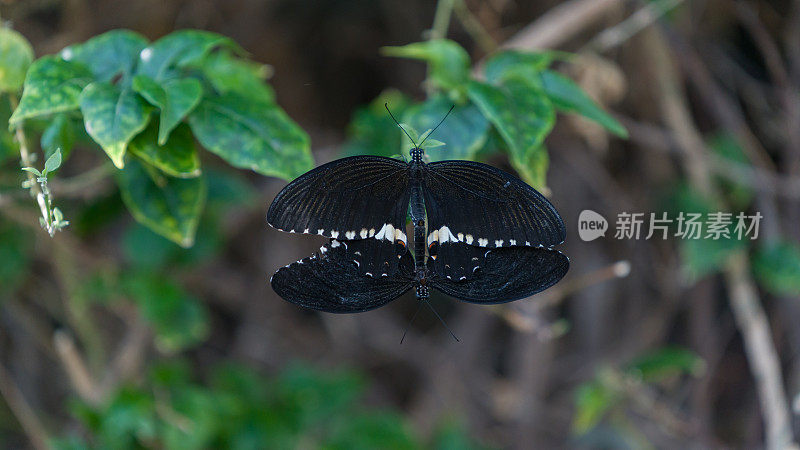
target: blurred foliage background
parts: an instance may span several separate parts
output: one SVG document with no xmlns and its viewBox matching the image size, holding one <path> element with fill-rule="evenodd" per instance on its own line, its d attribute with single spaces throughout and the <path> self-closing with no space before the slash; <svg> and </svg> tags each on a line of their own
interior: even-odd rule
<svg viewBox="0 0 800 450">
<path fill-rule="evenodd" d="M 800 3 L 796 1 L 666 0 L 471 1 L 257 0 L 210 1 L 4 0 L 0 5 L 0 115 L 13 126 L 0 137 L 0 445 L 11 448 L 325 448 L 736 447 L 785 448 L 800 430 L 794 409 L 800 384 L 800 229 Z M 305 312 L 279 299 L 266 283 L 276 268 L 311 254 L 321 243 L 319 237 L 288 235 L 267 228 L 263 217 L 271 199 L 288 180 L 315 165 L 349 154 L 397 155 L 408 148 L 382 107 L 386 101 L 400 119 L 423 133 L 455 103 L 457 109 L 433 137 L 448 145 L 427 150 L 431 159 L 478 159 L 512 171 L 547 193 L 567 222 L 571 271 L 559 285 L 534 298 L 494 308 L 433 299 L 462 342 L 454 342 L 433 316 L 419 315 L 401 346 L 398 342 L 416 306 L 410 296 L 379 310 L 348 317 Z M 577 217 L 590 208 L 613 221 L 620 212 L 759 212 L 764 216 L 758 240 L 616 240 L 612 236 L 585 243 L 577 237 Z"/>
</svg>

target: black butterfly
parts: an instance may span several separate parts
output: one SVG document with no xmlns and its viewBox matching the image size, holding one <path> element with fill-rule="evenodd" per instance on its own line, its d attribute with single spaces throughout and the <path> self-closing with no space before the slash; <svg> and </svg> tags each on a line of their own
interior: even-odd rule
<svg viewBox="0 0 800 450">
<path fill-rule="evenodd" d="M 428 260 L 429 264 L 416 268 L 410 252 L 405 250 L 399 259 L 398 270 L 395 274 L 375 277 L 369 277 L 362 275 L 354 261 L 371 247 L 371 239 L 340 241 L 334 239 L 320 249 L 319 253 L 281 268 L 271 278 L 272 287 L 279 296 L 292 303 L 315 310 L 333 313 L 354 313 L 367 311 L 384 305 L 415 287 L 417 298 L 424 301 L 429 297 L 429 287 L 465 301 L 480 304 L 492 304 L 503 303 L 531 296 L 555 284 L 566 274 L 569 264 L 568 258 L 556 250 L 525 247 L 513 247 L 485 249 L 461 243 L 454 244 L 463 256 L 462 262 L 481 257 L 485 258 L 485 265 L 473 271 L 472 276 L 456 279 L 444 273 L 444 260 Z M 379 240 L 379 245 L 391 248 L 393 243 Z"/>
<path fill-rule="evenodd" d="M 377 277 L 384 276 L 396 277 L 408 245 L 405 227 L 408 211 L 415 228 L 415 243 L 427 243 L 427 252 L 432 260 L 456 261 L 470 247 L 489 249 L 507 247 L 531 247 L 548 249 L 564 241 L 566 233 L 564 223 L 553 205 L 537 191 L 513 175 L 483 163 L 456 160 L 424 163 L 422 143 L 411 149 L 411 162 L 376 156 L 357 156 L 340 159 L 321 166 L 304 174 L 289 184 L 276 196 L 267 213 L 267 222 L 281 231 L 322 235 L 343 242 L 364 240 L 354 254 L 355 266 L 353 273 Z M 457 279 L 470 274 L 483 263 L 483 255 L 469 258 L 470 265 L 458 271 L 452 263 L 442 269 L 441 275 Z M 423 245 L 414 255 L 427 253 Z"/>
</svg>

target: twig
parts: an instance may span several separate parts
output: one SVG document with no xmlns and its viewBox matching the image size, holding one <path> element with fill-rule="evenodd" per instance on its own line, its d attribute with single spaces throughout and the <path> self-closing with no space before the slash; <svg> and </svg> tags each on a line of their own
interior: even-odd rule
<svg viewBox="0 0 800 450">
<path fill-rule="evenodd" d="M 745 349 L 758 392 L 766 429 L 767 447 L 771 449 L 786 449 L 794 442 L 789 415 L 789 407 L 784 393 L 780 362 L 773 344 L 768 322 L 749 272 L 749 265 L 744 254 L 737 254 L 730 261 L 725 272 L 726 284 L 737 324 L 744 338 Z"/>
<path fill-rule="evenodd" d="M 92 192 L 97 191 L 86 189 L 93 186 L 115 172 L 114 164 L 108 163 L 104 163 L 79 175 L 69 178 L 56 179 L 50 182 L 51 188 L 54 192 L 58 193 L 58 196 L 67 198 L 76 197 L 85 198 L 90 197 Z"/>
<path fill-rule="evenodd" d="M 623 260 L 597 270 L 565 280 L 536 297 L 532 297 L 527 301 L 518 302 L 515 306 L 500 305 L 489 310 L 499 315 L 512 327 L 519 332 L 533 333 L 541 340 L 551 339 L 562 335 L 567 329 L 566 323 L 559 321 L 549 323 L 541 317 L 541 313 L 544 309 L 558 305 L 567 296 L 591 286 L 613 279 L 626 277 L 630 273 L 631 267 L 628 261 Z"/>
<path fill-rule="evenodd" d="M 603 13 L 622 6 L 623 0 L 569 0 L 553 8 L 501 45 L 502 48 L 533 49 L 554 48 L 583 30 L 590 24 L 603 17 Z"/>
<path fill-rule="evenodd" d="M 446 37 L 450 22 L 455 0 L 439 0 L 436 7 L 433 24 L 431 29 L 429 32 L 429 39 L 433 40 L 436 39 L 442 39 Z"/>
<path fill-rule="evenodd" d="M 584 47 L 582 51 L 589 51 L 598 53 L 602 53 L 610 50 L 620 45 L 635 35 L 642 30 L 651 25 L 664 15 L 681 4 L 685 0 L 661 0 L 646 4 L 629 17 L 613 27 L 608 28 L 604 30 L 596 36 Z"/>
<path fill-rule="evenodd" d="M 454 11 L 459 21 L 475 42 L 480 46 L 482 50 L 488 53 L 493 51 L 497 48 L 498 44 L 486 30 L 480 22 L 470 10 L 466 4 L 465 0 L 455 0 Z"/>
<path fill-rule="evenodd" d="M 134 312 L 130 315 L 135 315 L 131 325 L 125 337 L 119 345 L 116 355 L 108 368 L 99 388 L 101 398 L 105 398 L 117 388 L 120 383 L 129 379 L 136 375 L 144 360 L 145 353 L 150 342 L 150 330 L 146 323 Z"/>
<path fill-rule="evenodd" d="M 44 450 L 48 448 L 47 442 L 49 441 L 48 434 L 35 412 L 26 399 L 6 368 L 0 363 L 0 393 L 4 398 L 9 408 L 17 419 L 34 448 Z"/>
<path fill-rule="evenodd" d="M 28 186 L 32 195 L 36 200 L 39 206 L 43 219 L 50 223 L 51 214 L 44 194 L 34 174 L 26 171 Z M 33 160 L 27 145 L 27 141 L 22 124 L 18 124 L 15 129 L 15 139 L 19 147 L 21 167 L 33 167 Z M 15 95 L 9 94 L 9 100 L 12 111 L 16 109 L 18 105 L 18 100 Z M 52 237 L 54 234 L 48 229 Z"/>
<path fill-rule="evenodd" d="M 99 405 L 103 399 L 98 384 L 91 375 L 83 358 L 80 354 L 75 346 L 73 339 L 65 332 L 61 331 L 57 331 L 53 337 L 55 349 L 75 390 L 84 401 L 93 405 Z"/>
</svg>

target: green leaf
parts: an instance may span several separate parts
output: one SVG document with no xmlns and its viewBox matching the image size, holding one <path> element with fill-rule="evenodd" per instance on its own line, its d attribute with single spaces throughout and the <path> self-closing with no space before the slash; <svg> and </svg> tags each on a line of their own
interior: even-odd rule
<svg viewBox="0 0 800 450">
<path fill-rule="evenodd" d="M 553 106 L 544 94 L 527 83 L 517 78 L 507 79 L 502 86 L 496 87 L 485 83 L 473 81 L 468 84 L 468 96 L 480 109 L 485 117 L 493 124 L 509 148 L 512 159 L 516 164 L 526 164 L 530 161 L 532 153 L 541 151 L 543 141 L 552 128 L 555 121 L 555 112 Z"/>
<path fill-rule="evenodd" d="M 454 159 L 473 159 L 478 151 L 485 143 L 489 129 L 489 123 L 478 107 L 471 103 L 456 106 L 435 133 L 436 138 L 446 144 L 446 147 L 425 153 L 431 161 Z M 403 116 L 405 122 L 418 129 L 433 129 L 445 116 L 453 103 L 448 98 L 440 95 L 432 97 L 423 103 L 410 107 Z M 434 139 L 429 138 L 425 144 L 427 149 Z"/>
<path fill-rule="evenodd" d="M 158 134 L 158 143 L 163 146 L 171 132 L 200 102 L 202 95 L 202 86 L 198 80 L 190 78 L 170 80 L 160 83 L 145 75 L 137 75 L 133 81 L 133 89 L 144 97 L 148 102 L 161 110 Z"/>
<path fill-rule="evenodd" d="M 445 39 L 438 39 L 404 45 L 399 47 L 383 47 L 381 50 L 384 55 L 388 56 L 423 60 L 429 64 L 431 81 L 436 85 L 444 89 L 460 89 L 468 82 L 470 70 L 470 59 L 468 54 L 460 45 L 453 41 Z"/>
<path fill-rule="evenodd" d="M 224 171 L 212 168 L 203 170 L 207 179 L 208 189 L 208 203 L 209 207 L 253 207 L 257 201 L 258 194 L 249 181 L 242 176 L 239 172 L 233 171 Z"/>
<path fill-rule="evenodd" d="M 548 97 L 559 110 L 566 112 L 573 112 L 597 123 L 613 134 L 622 138 L 628 138 L 628 133 L 624 126 L 603 110 L 576 84 L 572 80 L 553 71 L 546 70 L 541 75 L 542 86 Z"/>
<path fill-rule="evenodd" d="M 141 35 L 129 30 L 113 30 L 97 36 L 83 43 L 69 46 L 62 50 L 60 54 L 64 60 L 73 61 L 81 63 L 90 69 L 96 81 L 110 81 L 119 74 L 129 75 L 137 62 L 141 51 L 148 45 L 148 40 Z"/>
<path fill-rule="evenodd" d="M 14 125 L 25 119 L 74 110 L 79 108 L 79 97 L 84 87 L 91 81 L 92 75 L 88 68 L 79 63 L 65 61 L 59 57 L 53 56 L 45 56 L 32 63 L 26 77 L 22 97 L 18 106 L 9 120 L 10 125 Z"/>
<path fill-rule="evenodd" d="M 38 170 L 32 167 L 22 167 L 21 170 L 32 173 L 38 177 L 42 177 L 42 173 Z"/>
<path fill-rule="evenodd" d="M 428 138 L 422 140 L 425 142 L 420 143 L 421 147 L 425 149 L 434 148 L 447 145 L 445 144 L 447 143 L 434 139 L 426 139 Z"/>
<path fill-rule="evenodd" d="M 221 157 L 234 167 L 251 169 L 261 174 L 291 179 L 313 168 L 308 135 L 275 104 L 231 92 L 217 97 L 204 98 L 198 106 L 189 116 L 189 122 L 195 135 L 204 147 Z"/>
<path fill-rule="evenodd" d="M 359 155 L 374 155 L 390 157 L 401 152 L 401 142 L 405 142 L 409 139 L 405 137 L 389 115 L 384 106 L 386 103 L 397 117 L 404 117 L 406 110 L 412 101 L 398 90 L 387 90 L 382 93 L 366 107 L 359 108 L 354 114 L 347 129 L 348 140 L 343 147 L 343 153 L 348 156 Z"/>
<path fill-rule="evenodd" d="M 141 52 L 137 73 L 146 75 L 157 81 L 161 81 L 173 75 L 173 69 L 179 69 L 198 62 L 208 55 L 213 50 L 221 47 L 244 53 L 243 49 L 230 38 L 215 33 L 198 30 L 180 30 L 172 33 L 158 40 Z"/>
<path fill-rule="evenodd" d="M 768 244 L 758 249 L 754 256 L 753 263 L 753 270 L 760 283 L 768 290 L 776 295 L 796 296 L 800 294 L 800 246 L 795 242 L 783 240 L 768 243 Z"/>
<path fill-rule="evenodd" d="M 510 160 L 511 164 L 523 180 L 536 189 L 542 191 L 546 190 L 547 184 L 546 177 L 549 164 L 549 156 L 545 147 L 541 146 L 533 151 L 529 152 L 521 158 L 513 154 L 511 155 Z"/>
<path fill-rule="evenodd" d="M 404 140 L 404 147 L 409 148 L 413 148 L 414 143 L 418 143 L 422 140 L 416 128 L 408 124 L 404 123 L 399 123 L 398 126 L 407 134 L 406 138 L 409 138 L 414 141 L 413 143 L 408 140 Z M 426 131 L 425 136 L 431 131 L 430 129 Z"/>
<path fill-rule="evenodd" d="M 641 378 L 644 382 L 657 382 L 661 380 L 683 374 L 689 374 L 693 376 L 698 376 L 702 375 L 706 368 L 705 361 L 692 351 L 684 348 L 672 346 L 668 346 L 641 356 L 632 361 L 628 370 L 634 375 Z"/>
<path fill-rule="evenodd" d="M 593 428 L 603 419 L 607 412 L 619 399 L 619 395 L 598 381 L 586 383 L 579 387 L 576 394 L 576 409 L 573 421 L 573 431 L 577 434 L 583 434 L 589 431 Z"/>
<path fill-rule="evenodd" d="M 537 79 L 544 70 L 550 65 L 554 58 L 550 52 L 533 53 L 514 50 L 510 50 L 500 52 L 492 56 L 487 62 L 485 66 L 484 71 L 487 81 L 491 84 L 499 84 L 511 77 L 521 77 L 527 79 Z"/>
<path fill-rule="evenodd" d="M 716 212 L 717 208 L 711 200 L 701 195 L 691 187 L 686 184 L 681 184 L 672 190 L 668 205 L 669 217 L 676 219 L 673 225 L 677 226 L 677 218 L 682 211 L 688 220 L 690 214 L 701 214 L 700 222 L 703 222 L 701 239 L 679 239 L 679 248 L 684 270 L 690 281 L 698 280 L 721 269 L 731 256 L 746 247 L 748 241 L 736 239 L 733 232 L 737 221 L 732 217 L 732 223 L 729 227 L 730 238 L 710 239 L 705 239 L 706 220 L 709 213 Z"/>
<path fill-rule="evenodd" d="M 58 148 L 46 161 L 45 163 L 43 175 L 45 177 L 50 173 L 56 170 L 60 167 L 62 162 L 62 157 L 61 152 Z"/>
<path fill-rule="evenodd" d="M 193 246 L 195 234 L 206 196 L 206 185 L 203 177 L 184 179 L 163 176 L 158 179 L 161 184 L 156 184 L 144 164 L 133 157 L 119 174 L 118 181 L 123 201 L 135 219 L 155 232 L 186 248 Z"/>
<path fill-rule="evenodd" d="M 65 159 L 69 155 L 76 139 L 75 131 L 68 115 L 66 114 L 56 114 L 42 134 L 40 144 L 45 153 L 46 157 L 50 157 L 57 149 L 61 150 Z"/>
<path fill-rule="evenodd" d="M 157 142 L 156 126 L 151 124 L 131 141 L 127 150 L 147 163 L 157 168 L 168 175 L 180 178 L 191 178 L 199 176 L 201 172 L 199 158 L 190 129 L 185 125 L 180 125 L 171 135 L 169 139 L 163 146 Z"/>
<path fill-rule="evenodd" d="M 15 93 L 19 91 L 23 84 L 26 73 L 33 60 L 34 56 L 33 50 L 29 42 L 19 33 L 2 25 L 0 28 L 0 91 Z"/>
<path fill-rule="evenodd" d="M 134 136 L 145 128 L 149 119 L 147 106 L 130 88 L 123 88 L 104 82 L 96 82 L 88 85 L 80 96 L 80 107 L 83 114 L 86 132 L 103 148 L 117 168 L 124 168 L 124 157 L 128 144 Z"/>
<path fill-rule="evenodd" d="M 266 82 L 267 78 L 272 74 L 272 68 L 268 65 L 260 64 L 238 58 L 226 51 L 210 53 L 199 65 L 204 75 L 218 93 L 222 94 L 230 92 L 237 92 L 244 95 L 253 96 L 259 100 L 266 101 L 274 101 L 274 93 L 272 89 Z"/>
<path fill-rule="evenodd" d="M 724 159 L 740 165 L 748 166 L 751 164 L 742 147 L 734 136 L 729 133 L 721 132 L 710 137 L 708 144 L 714 153 Z M 754 197 L 754 193 L 751 187 L 724 177 L 714 177 L 727 198 L 731 203 L 734 209 L 745 210 L 749 205 Z"/>
<path fill-rule="evenodd" d="M 207 311 L 197 299 L 191 296 L 180 287 L 164 277 L 158 275 L 143 273 L 133 273 L 124 280 L 125 289 L 141 308 L 142 314 L 146 320 L 152 324 L 155 334 L 155 343 L 157 348 L 164 353 L 174 353 L 202 342 L 208 336 L 209 328 Z"/>
</svg>

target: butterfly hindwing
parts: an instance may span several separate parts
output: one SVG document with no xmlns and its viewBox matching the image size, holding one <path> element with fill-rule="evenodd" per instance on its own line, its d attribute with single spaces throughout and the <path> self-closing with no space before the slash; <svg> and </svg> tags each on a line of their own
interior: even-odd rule
<svg viewBox="0 0 800 450">
<path fill-rule="evenodd" d="M 336 160 L 305 173 L 287 185 L 274 199 L 267 214 L 267 220 L 270 225 L 282 231 L 320 235 L 340 240 L 347 240 L 371 238 L 391 227 L 392 241 L 397 237 L 407 241 L 404 233 L 396 233 L 398 229 L 404 232 L 409 198 L 408 164 L 394 159 L 374 156 L 355 156 Z"/>
<path fill-rule="evenodd" d="M 562 243 L 566 234 L 564 223 L 552 204 L 537 191 L 513 175 L 483 163 L 467 161 L 441 161 L 426 165 L 424 180 L 424 201 L 428 216 L 429 242 L 434 235 L 441 246 L 459 242 L 475 246 L 491 248 L 512 246 L 549 247 Z"/>
<path fill-rule="evenodd" d="M 466 253 L 481 257 L 475 251 L 483 253 L 485 257 L 472 277 L 465 279 L 450 278 L 436 266 L 432 266 L 432 272 L 428 282 L 430 286 L 446 294 L 471 303 L 488 304 L 504 303 L 531 296 L 548 288 L 558 282 L 566 273 L 569 267 L 569 261 L 566 256 L 555 250 L 526 247 L 513 247 L 489 249 L 481 249 L 473 247 L 461 249 Z M 453 244 L 459 247 L 470 247 L 464 244 Z"/>
<path fill-rule="evenodd" d="M 489 249 L 458 243 L 454 245 L 440 245 L 434 241 L 429 248 L 429 257 L 426 264 L 430 268 L 432 272 L 446 279 L 458 281 L 475 278 L 479 273 L 479 268 L 485 264 L 486 255 Z"/>
<path fill-rule="evenodd" d="M 400 270 L 395 276 L 371 277 L 363 275 L 354 261 L 358 257 L 355 253 L 360 252 L 364 258 L 369 258 L 366 245 L 375 245 L 368 240 L 346 241 L 333 240 L 320 249 L 319 253 L 281 268 L 272 276 L 271 283 L 274 291 L 285 300 L 303 307 L 325 312 L 338 313 L 352 313 L 363 312 L 383 306 L 406 292 L 412 285 L 414 267 L 410 253 L 406 251 L 399 261 Z M 392 246 L 388 242 L 383 246 Z"/>
</svg>

